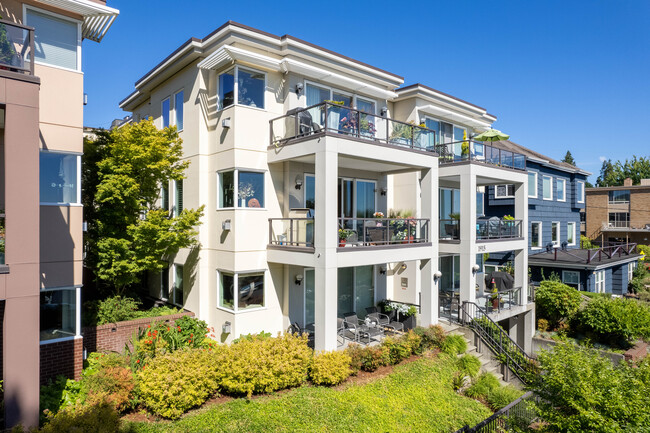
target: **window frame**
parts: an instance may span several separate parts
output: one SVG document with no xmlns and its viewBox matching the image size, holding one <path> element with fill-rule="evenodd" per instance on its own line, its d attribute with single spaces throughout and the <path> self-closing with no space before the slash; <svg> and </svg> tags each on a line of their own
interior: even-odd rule
<svg viewBox="0 0 650 433">
<path fill-rule="evenodd" d="M 568 246 L 575 246 L 576 244 L 576 222 L 572 221 L 568 222 L 567 223 L 567 239 Z M 572 234 L 572 242 L 570 242 L 569 235 L 571 232 Z"/>
<path fill-rule="evenodd" d="M 224 269 L 217 269 L 217 293 L 216 308 L 220 310 L 228 312 L 232 314 L 240 314 L 250 312 L 260 311 L 268 309 L 267 302 L 267 283 L 270 279 L 266 269 L 238 271 L 232 271 Z M 262 274 L 263 278 L 263 299 L 264 305 L 258 307 L 242 309 L 239 309 L 239 274 L 245 275 Z M 222 274 L 232 275 L 233 279 L 233 308 L 231 309 L 220 305 L 220 301 L 222 281 Z"/>
<path fill-rule="evenodd" d="M 248 66 L 243 66 L 243 69 L 247 72 L 252 72 L 264 74 L 263 99 L 264 107 L 255 107 L 243 104 L 239 104 L 239 87 L 238 80 L 240 64 L 233 64 L 235 65 L 230 65 L 217 73 L 216 87 L 217 107 L 217 112 L 225 110 L 229 108 L 237 106 L 266 111 L 267 104 L 266 97 L 266 91 L 268 79 L 268 74 L 264 71 L 253 68 L 249 68 Z M 233 104 L 226 107 L 221 106 L 221 101 L 219 97 L 220 90 L 219 81 L 219 77 L 223 74 L 231 70 L 234 69 L 233 98 Z"/>
<path fill-rule="evenodd" d="M 566 197 L 567 193 L 566 188 L 566 183 L 567 185 L 566 179 L 558 178 L 556 178 L 556 191 L 557 201 L 560 202 L 566 202 Z M 559 194 L 559 189 L 558 187 L 561 182 L 563 185 L 563 197 L 564 198 L 560 199 Z"/>
<path fill-rule="evenodd" d="M 44 206 L 76 207 L 80 207 L 83 206 L 81 199 L 82 188 L 81 185 L 81 166 L 82 162 L 81 160 L 82 154 L 77 152 L 68 152 L 64 151 L 52 150 L 40 149 L 39 152 L 39 205 Z M 57 154 L 68 155 L 72 155 L 77 157 L 76 166 L 77 164 L 77 170 L 76 179 L 77 185 L 76 202 L 72 203 L 60 202 L 41 202 L 40 199 L 40 154 L 43 153 Z"/>
<path fill-rule="evenodd" d="M 483 186 L 479 186 L 477 187 L 476 198 L 476 211 L 477 209 L 476 216 L 479 217 L 484 217 L 485 215 L 485 187 Z M 479 207 L 479 202 L 480 200 L 481 206 L 482 213 L 478 213 Z M 479 200 L 479 196 L 482 198 Z"/>
<path fill-rule="evenodd" d="M 172 114 L 171 96 L 168 96 L 162 100 L 161 103 L 161 129 L 171 126 Z M 165 113 L 167 113 L 167 125 L 165 125 Z M 167 102 L 169 108 L 165 109 L 165 102 Z"/>
<path fill-rule="evenodd" d="M 217 205 L 216 210 L 239 210 L 244 209 L 248 210 L 261 211 L 266 210 L 266 207 L 262 207 L 257 208 L 253 207 L 244 207 L 238 206 L 238 202 L 237 197 L 233 197 L 234 206 L 228 207 L 220 207 L 221 183 L 221 174 L 232 171 L 234 174 L 234 185 L 233 194 L 237 193 L 239 186 L 239 171 L 254 173 L 258 173 L 263 175 L 263 185 L 264 189 L 263 193 L 264 205 L 266 206 L 266 194 L 267 186 L 266 188 L 267 177 L 266 175 L 267 171 L 263 169 L 245 168 L 240 168 L 236 167 L 234 168 L 230 168 L 217 171 L 217 199 L 216 203 Z"/>
<path fill-rule="evenodd" d="M 608 204 L 629 204 L 630 202 L 630 197 L 631 193 L 630 190 L 613 190 L 608 192 Z M 610 200 L 609 196 L 614 194 L 611 193 L 616 193 L 618 192 L 627 192 L 628 198 L 628 200 L 624 201 Z"/>
<path fill-rule="evenodd" d="M 528 187 L 528 198 L 533 198 L 537 199 L 538 197 L 538 172 L 530 171 L 528 173 L 529 186 Z M 535 193 L 534 195 L 530 195 L 530 176 L 533 175 L 534 177 Z"/>
<path fill-rule="evenodd" d="M 170 111 L 170 124 L 173 118 L 173 125 L 177 126 L 177 131 L 182 133 L 184 126 L 184 89 L 181 89 L 173 94 L 174 105 L 173 110 L 173 117 Z M 181 95 L 181 128 L 178 128 L 178 118 L 177 99 L 178 95 Z M 171 106 L 170 109 L 171 112 Z"/>
<path fill-rule="evenodd" d="M 65 21 L 69 21 L 77 25 L 77 50 L 76 54 L 77 58 L 77 67 L 74 69 L 50 64 L 39 61 L 38 62 L 34 56 L 34 63 L 45 66 L 59 69 L 67 71 L 82 73 L 82 43 L 83 39 L 82 32 L 82 21 L 63 15 L 23 3 L 23 23 L 27 23 L 27 10 L 32 10 L 38 13 L 51 16 Z M 31 56 L 33 56 L 32 52 Z"/>
<path fill-rule="evenodd" d="M 505 199 L 514 198 L 515 189 L 514 184 L 500 184 L 494 186 L 494 198 L 497 199 Z M 498 195 L 498 190 L 500 186 L 505 186 L 506 188 L 506 195 Z M 512 187 L 512 195 L 508 194 L 508 191 L 509 187 Z"/>
<path fill-rule="evenodd" d="M 377 115 L 378 105 L 379 105 L 377 100 L 371 97 L 362 94 L 358 94 L 349 91 L 334 87 L 314 81 L 306 79 L 304 79 L 303 84 L 305 91 L 305 97 L 302 103 L 302 108 L 307 108 L 306 93 L 306 89 L 307 85 L 311 85 L 319 88 L 329 90 L 329 100 L 333 100 L 333 94 L 337 93 L 351 97 L 353 109 L 358 109 L 357 98 L 361 97 L 360 98 L 369 102 L 374 102 L 375 113 L 368 113 L 370 114 Z"/>
<path fill-rule="evenodd" d="M 534 250 L 541 250 L 543 247 L 543 236 L 542 232 L 543 222 L 541 221 L 531 221 L 531 249 Z M 533 224 L 537 224 L 539 225 L 538 236 L 538 246 L 532 246 L 532 235 L 533 231 L 532 228 Z"/>
<path fill-rule="evenodd" d="M 547 175 L 542 175 L 543 180 L 542 185 L 542 199 L 546 201 L 552 201 L 553 199 L 553 176 Z M 550 196 L 548 199 L 545 195 L 544 180 L 546 178 L 550 179 L 550 184 L 549 188 Z"/>
<path fill-rule="evenodd" d="M 638 265 L 638 263 L 636 262 L 630 262 L 628 265 L 628 283 L 631 282 L 634 276 L 634 271 Z"/>
<path fill-rule="evenodd" d="M 570 270 L 562 270 L 562 282 L 567 285 L 572 284 L 578 285 L 577 286 L 579 290 L 580 287 L 581 280 L 580 277 L 580 271 Z M 567 282 L 564 280 L 568 279 L 564 276 L 568 274 L 572 274 L 577 275 L 577 283 L 573 282 Z"/>
<path fill-rule="evenodd" d="M 42 345 L 73 340 L 81 337 L 81 285 L 75 285 L 73 286 L 54 287 L 46 288 L 41 288 L 39 291 L 39 324 L 41 319 L 40 300 L 40 294 L 44 292 L 61 291 L 75 291 L 75 334 L 76 335 L 46 340 L 40 340 L 40 324 L 39 327 L 39 345 Z"/>
<path fill-rule="evenodd" d="M 561 225 L 559 221 L 552 221 L 551 224 L 551 243 L 555 246 L 560 246 L 561 244 Z M 553 241 L 553 237 L 555 231 L 557 241 Z M 554 227 L 555 225 L 555 229 L 554 231 Z"/>
<path fill-rule="evenodd" d="M 594 272 L 594 289 L 595 293 L 606 293 L 606 274 L 605 270 L 598 270 Z M 602 289 L 599 289 L 599 285 L 602 286 Z M 599 276 L 601 277 L 599 282 Z"/>
<path fill-rule="evenodd" d="M 171 268 L 167 262 L 166 265 L 160 272 L 160 277 L 159 298 L 164 301 L 169 301 L 169 273 Z M 163 287 L 165 282 L 167 287 Z"/>
<path fill-rule="evenodd" d="M 585 203 L 585 182 L 583 181 L 576 181 L 576 184 L 579 188 L 579 194 L 575 194 L 577 195 L 576 199 L 577 203 Z"/>
<path fill-rule="evenodd" d="M 184 179 L 178 180 L 172 180 L 172 187 L 170 197 L 172 200 L 170 203 L 172 210 L 172 214 L 174 217 L 178 217 L 184 208 L 184 200 L 183 202 L 184 197 L 183 190 L 184 192 L 184 187 L 183 183 Z M 179 196 L 178 191 L 178 187 L 180 183 L 181 187 L 181 202 L 179 207 L 178 196 Z"/>
</svg>

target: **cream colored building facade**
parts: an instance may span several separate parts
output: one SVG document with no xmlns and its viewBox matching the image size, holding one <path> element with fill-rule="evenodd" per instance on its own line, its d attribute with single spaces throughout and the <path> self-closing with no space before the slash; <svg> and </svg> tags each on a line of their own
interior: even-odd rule
<svg viewBox="0 0 650 433">
<path fill-rule="evenodd" d="M 402 87 L 404 78 L 287 35 L 279 37 L 229 21 L 203 39 L 191 39 L 135 83 L 135 91 L 119 104 L 124 110 L 133 113 L 134 122 L 152 116 L 158 127 L 177 125 L 190 166 L 182 183 L 168 185 L 160 203 L 173 211 L 206 205 L 198 239 L 201 246 L 169 258 L 169 269 L 150 281 L 150 294 L 184 307 L 212 325 L 225 343 L 244 334 L 266 331 L 274 334 L 286 330 L 291 323 L 314 327 L 316 349 L 336 350 L 338 317 L 351 310 L 364 317 L 366 308 L 385 298 L 420 305 L 419 323 L 425 325 L 437 323 L 441 309 L 439 302 L 441 256 L 460 256 L 461 278 L 460 300 L 476 300 L 474 260 L 485 251 L 517 250 L 518 283 L 526 285 L 526 234 L 506 240 L 476 241 L 476 217 L 460 218 L 461 237 L 448 242 L 440 240 L 439 190 L 443 185 L 460 191 L 461 214 L 476 215 L 476 186 L 514 183 L 519 220 L 526 218 L 526 172 L 497 166 L 478 160 L 439 164 L 438 145 L 452 142 L 454 127 L 465 131 L 465 138 L 487 129 L 497 119 L 482 108 L 421 85 Z M 532 308 L 523 295 L 517 305 L 523 314 Z M 392 209 L 412 218 L 388 218 Z M 419 125 L 438 121 L 437 130 Z"/>
</svg>

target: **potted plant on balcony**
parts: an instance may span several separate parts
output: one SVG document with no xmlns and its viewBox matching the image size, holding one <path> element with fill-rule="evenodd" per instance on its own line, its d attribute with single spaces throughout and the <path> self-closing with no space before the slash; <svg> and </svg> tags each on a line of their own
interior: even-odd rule
<svg viewBox="0 0 650 433">
<path fill-rule="evenodd" d="M 499 308 L 500 299 L 498 291 L 496 287 L 493 287 L 491 297 L 492 307 L 495 311 L 496 310 Z"/>
<path fill-rule="evenodd" d="M 417 310 L 415 306 L 396 302 L 389 302 L 388 300 L 384 300 L 379 303 L 384 313 L 388 314 L 391 318 L 404 324 L 404 330 L 414 329 L 416 325 L 416 316 Z"/>
<path fill-rule="evenodd" d="M 339 229 L 338 231 L 339 243 L 339 247 L 345 247 L 346 245 L 347 239 L 354 234 L 354 231 L 353 231 L 349 229 Z"/>
</svg>

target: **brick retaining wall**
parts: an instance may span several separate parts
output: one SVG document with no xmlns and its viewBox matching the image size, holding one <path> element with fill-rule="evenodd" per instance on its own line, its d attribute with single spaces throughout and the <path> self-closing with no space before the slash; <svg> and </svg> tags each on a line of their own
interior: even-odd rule
<svg viewBox="0 0 650 433">
<path fill-rule="evenodd" d="M 53 379 L 60 374 L 70 378 L 78 379 L 81 373 L 83 366 L 83 338 L 74 338 L 76 339 L 44 344 L 40 345 L 40 381 L 41 385 L 46 384 L 49 379 Z"/>
<path fill-rule="evenodd" d="M 646 357 L 648 353 L 648 344 L 642 341 L 637 343 L 634 347 L 626 351 L 624 355 L 626 361 L 636 361 L 642 359 Z"/>
</svg>

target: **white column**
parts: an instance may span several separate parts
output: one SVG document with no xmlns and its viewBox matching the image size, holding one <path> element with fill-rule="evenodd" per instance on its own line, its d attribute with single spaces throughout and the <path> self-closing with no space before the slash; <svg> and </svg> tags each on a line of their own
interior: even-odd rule
<svg viewBox="0 0 650 433">
<path fill-rule="evenodd" d="M 476 178 L 471 169 L 471 165 L 468 165 L 468 170 L 462 173 L 460 177 L 460 192 L 461 198 L 460 221 L 460 239 L 461 243 L 460 254 L 460 301 L 476 302 L 476 279 L 475 275 L 472 271 L 472 267 L 476 264 Z"/>
<path fill-rule="evenodd" d="M 325 150 L 317 151 L 315 158 L 315 219 L 314 223 L 315 267 L 315 349 L 331 351 L 337 349 L 337 259 L 336 252 L 338 237 L 337 205 L 338 193 L 338 153 Z"/>
<path fill-rule="evenodd" d="M 430 259 L 420 261 L 421 317 L 421 323 L 424 327 L 438 323 L 439 309 L 439 299 L 438 282 L 433 279 L 434 273 L 438 271 L 438 247 L 439 227 L 437 215 L 438 211 L 438 197 L 439 191 L 437 166 L 421 171 L 421 217 L 429 220 L 428 229 L 429 241 L 431 242 Z"/>
<path fill-rule="evenodd" d="M 527 177 L 524 182 L 520 184 L 515 184 L 515 220 L 521 220 L 521 229 L 524 240 L 524 249 L 514 251 L 515 257 L 514 263 L 515 275 L 515 287 L 521 287 L 520 305 L 526 305 L 528 296 L 528 194 Z"/>
</svg>

